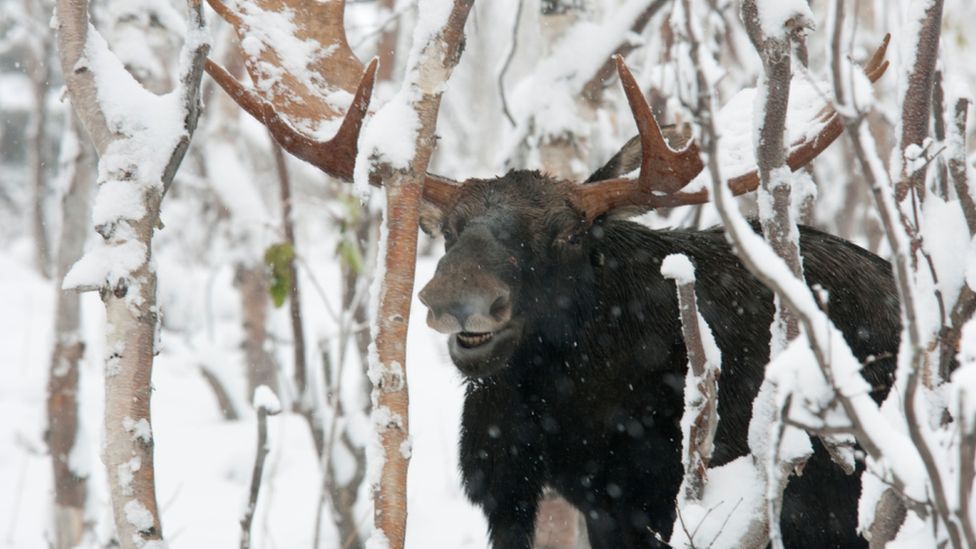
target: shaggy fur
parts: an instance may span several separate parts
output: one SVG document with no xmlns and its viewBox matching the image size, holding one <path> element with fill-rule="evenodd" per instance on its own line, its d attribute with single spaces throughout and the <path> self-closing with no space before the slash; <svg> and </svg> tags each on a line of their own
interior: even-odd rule
<svg viewBox="0 0 976 549">
<path fill-rule="evenodd" d="M 443 222 L 448 251 L 439 267 L 490 274 L 513 288 L 513 317 L 522 324 L 517 344 L 493 359 L 503 365 L 484 375 L 468 377 L 459 458 L 468 497 L 484 509 L 495 548 L 530 548 L 538 502 L 544 486 L 552 486 L 584 514 L 593 548 L 657 547 L 652 531 L 668 539 L 675 519 L 675 499 L 682 478 L 680 421 L 687 359 L 678 314 L 674 283 L 660 276 L 661 261 L 670 253 L 686 253 L 696 266 L 698 304 L 722 352 L 718 426 L 712 463 L 716 467 L 748 453 L 747 434 L 752 402 L 758 390 L 769 355 L 769 330 L 773 314 L 772 293 L 745 270 L 720 231 L 655 231 L 629 221 L 608 219 L 587 228 L 567 199 L 565 185 L 531 172 L 515 172 L 496 180 L 473 182 Z M 801 245 L 807 282 L 829 290 L 829 313 L 860 360 L 880 356 L 864 372 L 880 399 L 887 390 L 899 333 L 899 307 L 888 263 L 846 241 L 809 228 L 801 228 Z M 815 452 L 801 477 L 791 480 L 785 496 L 782 523 L 786 547 L 861 547 L 867 544 L 855 532 L 860 467 L 855 475 L 845 476 L 815 440 Z M 477 244 L 467 236 L 476 231 L 481 231 Z"/>
</svg>

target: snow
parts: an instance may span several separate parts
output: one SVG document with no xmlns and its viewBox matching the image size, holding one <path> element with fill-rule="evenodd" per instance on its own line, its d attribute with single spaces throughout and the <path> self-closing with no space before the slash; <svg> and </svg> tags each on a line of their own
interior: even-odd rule
<svg viewBox="0 0 976 549">
<path fill-rule="evenodd" d="M 103 238 L 77 262 L 65 278 L 63 289 L 90 290 L 114 286 L 127 279 L 148 260 L 148 251 L 133 228 L 132 223 L 142 220 L 148 213 L 144 202 L 152 202 L 150 195 L 162 195 L 164 172 L 179 141 L 188 137 L 183 122 L 186 117 L 183 103 L 185 90 L 179 85 L 167 95 L 157 95 L 150 92 L 134 79 L 97 30 L 89 24 L 85 49 L 75 68 L 88 70 L 93 74 L 98 103 L 113 138 L 99 154 L 99 188 L 93 211 L 95 224 Z M 193 31 L 187 37 L 182 57 L 185 71 L 190 50 L 206 42 L 207 36 L 201 31 Z M 130 305 L 138 305 L 140 291 L 129 291 L 126 296 Z M 128 280 L 130 286 L 139 282 Z"/>
<path fill-rule="evenodd" d="M 324 47 L 314 38 L 302 38 L 311 34 L 305 27 L 306 22 L 295 20 L 303 14 L 296 13 L 287 7 L 281 10 L 265 9 L 262 3 L 249 0 L 235 0 L 228 3 L 230 8 L 241 16 L 243 34 L 241 41 L 242 48 L 251 55 L 262 54 L 254 64 L 251 74 L 256 76 L 254 84 L 264 97 L 288 96 L 285 90 L 285 75 L 296 80 L 303 89 L 340 112 L 344 112 L 352 100 L 352 95 L 346 91 L 336 88 L 323 79 L 318 69 L 337 49 L 336 45 Z M 332 137 L 342 119 L 322 120 L 290 118 L 289 122 L 302 132 L 324 141 Z"/>
<path fill-rule="evenodd" d="M 401 91 L 375 113 L 362 130 L 358 145 L 360 153 L 357 158 L 354 176 L 355 192 L 362 197 L 369 193 L 369 170 L 375 162 L 386 162 L 394 169 L 405 169 L 409 167 L 415 155 L 417 134 L 420 130 L 420 121 L 410 102 L 410 98 L 407 93 Z"/>
<path fill-rule="evenodd" d="M 162 519 L 174 548 L 232 546 L 240 536 L 235 503 L 246 498 L 255 427 L 252 413 L 235 422 L 223 421 L 200 371 L 201 361 L 231 382 L 235 398 L 247 401 L 242 365 L 239 297 L 233 287 L 233 261 L 256 256 L 276 234 L 275 202 L 256 190 L 268 179 L 261 166 L 242 161 L 265 156 L 264 149 L 235 146 L 267 139 L 262 127 L 248 120 L 232 138 L 194 137 L 194 147 L 207 166 L 201 168 L 227 210 L 194 219 L 185 203 L 209 189 L 206 184 L 178 185 L 162 212 L 168 229 L 159 232 L 152 251 L 160 272 L 161 346 L 153 376 L 153 433 L 156 450 L 156 468 Z M 0 546 L 31 549 L 49 546 L 50 532 L 50 459 L 43 450 L 44 392 L 51 342 L 53 285 L 29 272 L 29 245 L 4 232 L 0 237 L 0 318 L 0 415 L 18 420 L 0 423 L 0 486 L 9 487 L 0 497 Z M 485 523 L 480 511 L 467 503 L 458 478 L 456 435 L 464 389 L 445 352 L 443 337 L 423 328 L 424 308 L 414 302 L 407 363 L 386 365 L 378 372 L 402 371 L 411 376 L 411 437 L 398 450 L 410 457 L 408 547 L 485 547 Z M 633 129 L 626 109 L 601 109 L 593 120 L 581 121 L 568 93 L 582 82 L 587 71 L 636 11 L 649 2 L 622 1 L 597 7 L 604 19 L 572 30 L 579 39 L 560 44 L 547 74 L 525 61 L 538 49 L 524 43 L 507 80 L 517 92 L 511 97 L 515 114 L 547 116 L 539 125 L 550 132 L 584 130 L 593 137 L 585 146 L 593 158 L 574 160 L 573 171 L 580 171 Z M 495 158 L 518 147 L 500 116 L 491 76 L 497 73 L 491 45 L 507 39 L 514 1 L 476 4 L 478 29 L 468 29 L 467 80 L 450 84 L 460 99 L 441 110 L 439 166 L 463 175 L 494 173 L 503 165 Z M 255 547 L 310 547 L 321 476 L 304 419 L 286 412 L 270 425 L 273 443 L 255 524 Z M 90 425 L 69 458 L 72 469 L 91 475 L 93 545 L 105 545 L 113 528 L 105 489 L 110 482 L 124 482 L 125 470 L 106 472 L 99 460 L 103 374 L 112 375 L 115 361 L 102 359 L 125 349 L 105 349 L 103 307 L 96 295 L 85 295 L 84 304 L 86 355 L 82 365 L 82 422 Z M 852 395 L 893 459 L 868 463 L 863 505 L 898 475 L 919 487 L 914 451 L 904 445 L 903 414 L 897 407 L 884 410 L 880 419 L 870 409 L 864 387 L 844 377 L 860 367 L 844 356 L 827 355 L 847 395 Z M 303 282 L 315 275 L 329 300 L 337 303 L 340 284 L 332 257 L 334 224 L 323 219 L 339 211 L 320 183 L 298 168 L 296 179 L 300 240 L 315 243 L 303 251 Z M 711 472 L 710 503 L 683 509 L 683 520 L 695 528 L 695 547 L 708 547 L 719 527 L 736 528 L 747 522 L 738 512 L 762 506 L 739 498 L 762 498 L 755 472 L 738 462 Z M 956 204 L 926 201 L 922 226 L 926 246 L 940 270 L 938 286 L 950 299 L 965 277 L 976 287 L 976 243 L 960 236 Z M 124 174 L 135 166 L 140 176 L 159 170 L 158 164 L 124 162 L 120 155 L 141 152 L 120 149 L 106 159 L 97 217 L 122 247 L 133 241 L 124 220 L 139 218 L 138 197 L 159 185 L 126 186 Z M 824 380 L 812 355 L 798 350 L 796 364 L 772 364 L 780 397 L 793 390 L 790 418 L 822 421 Z M 106 251 L 100 238 L 66 285 L 97 287 L 125 277 L 146 256 L 146 250 Z M 723 112 L 722 168 L 733 175 L 752 169 L 752 95 L 743 110 L 732 103 Z M 628 58 L 645 90 L 652 81 L 666 96 L 688 73 L 660 63 L 659 17 L 640 38 L 624 34 L 628 42 L 648 41 Z M 976 415 L 971 399 L 974 328 L 967 327 L 959 353 L 963 365 L 943 391 L 950 410 L 962 418 Z M 804 124 L 819 112 L 829 89 L 792 94 L 789 143 L 818 128 Z M 971 88 L 971 55 L 958 45 L 962 17 L 946 18 L 942 61 L 947 70 L 961 59 L 964 72 L 955 87 Z M 394 149 L 412 129 L 392 111 L 376 122 L 377 148 L 406 159 L 408 151 Z M 309 330 L 323 347 L 333 347 L 335 326 L 312 291 L 303 297 Z M 738 88 L 756 64 L 723 68 L 706 56 L 706 68 L 719 98 Z M 291 347 L 286 315 L 270 310 L 268 348 L 288 371 Z M 166 96 L 119 97 L 144 107 L 137 118 L 120 121 L 131 129 L 147 123 L 172 107 Z M 834 152 L 820 176 L 824 192 L 843 191 L 852 171 Z M 0 79 L 0 106 L 16 110 L 31 101 L 22 84 Z M 346 425 L 356 445 L 373 436 L 372 424 L 363 412 L 347 411 Z M 914 547 L 934 542 L 921 535 L 929 525 L 912 516 L 898 543 Z M 426 15 L 416 26 L 428 34 L 450 6 L 447 1 L 420 5 Z M 352 478 L 352 456 L 341 443 L 332 454 L 339 482 Z M 870 85 L 854 69 L 856 104 L 871 105 Z M 282 49 L 294 65 L 308 67 L 309 54 L 301 43 Z M 342 391 L 355 394 L 364 373 L 357 367 L 347 367 Z M 354 513 L 368 529 L 371 515 L 367 482 Z M 939 463 L 948 472 L 956 465 L 940 452 L 958 449 L 938 432 Z M 423 258 L 418 266 L 417 281 L 430 278 L 436 259 Z M 187 182 L 204 181 L 192 161 L 179 174 Z M 678 209 L 668 220 L 652 214 L 651 223 L 689 224 Z M 337 546 L 334 525 L 325 520 L 323 547 Z M 828 335 L 827 346 L 840 346 L 825 322 L 814 336 Z M 715 19 L 691 18 L 706 33 L 714 31 Z M 266 46 L 253 35 L 243 41 L 254 52 Z M 500 34 L 490 23 L 503 12 L 506 32 Z M 336 105 L 349 100 L 344 91 L 328 96 Z M 224 241 L 231 223 L 237 239 L 232 247 Z M 373 9 L 371 3 L 350 3 L 350 11 Z M 672 98 L 667 109 L 681 116 L 680 102 Z M 522 23 L 522 35 L 534 31 L 532 19 Z M 740 506 L 726 526 L 724 519 L 734 505 Z M 124 467 L 130 473 L 143 465 L 134 461 Z M 831 407 L 825 421 L 839 424 Z M 301 23 L 291 14 L 280 25 Z M 14 191 L 27 195 L 28 186 L 13 186 Z M 351 17 L 349 28 L 360 28 L 360 20 Z M 938 400 L 922 395 L 926 408 Z M 413 13 L 397 8 L 407 22 Z M 733 543 L 723 535 L 715 546 Z M 847 215 L 846 201 L 835 210 Z M 141 438 L 133 420 L 132 437 Z M 890 107 L 881 118 L 894 119 Z M 705 188 L 707 177 L 692 184 Z M 384 538 L 369 543 L 385 547 Z"/>
<path fill-rule="evenodd" d="M 146 261 L 147 251 L 145 245 L 138 241 L 135 233 L 128 224 L 116 227 L 114 236 L 119 242 L 115 245 L 110 245 L 100 239 L 96 239 L 89 250 L 71 269 L 64 278 L 61 289 L 96 290 L 105 286 L 112 287 L 115 281 L 127 278 Z"/>
<path fill-rule="evenodd" d="M 141 418 L 137 421 L 128 416 L 125 416 L 122 421 L 124 429 L 129 433 L 133 440 L 140 440 L 145 444 L 150 444 L 152 441 L 152 434 L 150 424 L 146 418 Z"/>
<path fill-rule="evenodd" d="M 753 128 L 756 88 L 747 88 L 735 94 L 717 113 L 715 126 L 719 132 L 718 156 L 724 177 L 730 179 L 754 170 L 756 166 Z M 822 129 L 824 123 L 815 121 L 826 103 L 825 98 L 830 96 L 829 85 L 823 82 L 812 83 L 803 78 L 794 78 L 791 83 L 789 107 L 787 115 L 785 143 L 791 145 L 810 139 Z M 709 187 L 710 178 L 708 170 L 704 170 L 683 189 L 688 192 L 695 192 Z"/>
<path fill-rule="evenodd" d="M 727 186 L 713 184 L 713 192 L 717 187 L 719 207 L 724 209 L 723 217 L 727 232 L 734 235 L 742 253 L 746 254 L 763 275 L 774 283 L 778 291 L 790 296 L 793 309 L 803 316 L 810 319 L 808 337 L 823 360 L 821 366 L 828 369 L 833 388 L 848 399 L 851 410 L 863 431 L 880 450 L 885 457 L 885 465 L 894 476 L 905 485 L 905 493 L 920 500 L 925 498 L 927 476 L 919 454 L 905 434 L 899 431 L 883 415 L 869 395 L 869 388 L 859 373 L 861 367 L 840 332 L 822 311 L 805 283 L 794 277 L 786 265 L 760 236 L 756 235 L 741 213 L 727 206 L 732 203 L 731 193 Z"/>
<path fill-rule="evenodd" d="M 101 34 L 90 25 L 85 52 L 76 69 L 85 68 L 93 72 L 96 79 L 98 101 L 110 130 L 125 138 L 116 141 L 100 158 L 100 174 L 116 174 L 121 172 L 136 171 L 141 175 L 140 180 L 152 185 L 162 185 L 161 177 L 169 158 L 168 151 L 174 150 L 176 143 L 186 134 L 183 124 L 182 89 L 178 88 L 166 95 L 157 95 L 150 92 L 135 80 L 109 48 Z"/>
<path fill-rule="evenodd" d="M 762 490 L 763 482 L 757 475 L 751 456 L 743 456 L 720 467 L 709 469 L 705 492 L 702 501 L 682 507 L 669 543 L 672 547 L 710 547 L 714 549 L 736 549 L 751 523 L 753 509 L 762 508 L 764 495 Z"/>
<path fill-rule="evenodd" d="M 963 285 L 968 254 L 960 252 L 959 235 L 968 235 L 968 227 L 958 200 L 946 202 L 936 193 L 929 193 L 922 205 L 922 235 L 924 248 L 930 254 L 938 275 L 938 288 L 950 308 Z"/>
<path fill-rule="evenodd" d="M 787 39 L 790 29 L 787 24 L 792 20 L 794 26 L 814 29 L 816 20 L 806 0 L 756 0 L 760 24 L 763 34 L 768 38 Z"/>
<path fill-rule="evenodd" d="M 127 520 L 140 531 L 146 531 L 152 528 L 154 524 L 152 513 L 138 500 L 132 499 L 127 502 L 124 506 L 124 512 Z"/>
<path fill-rule="evenodd" d="M 270 388 L 266 385 L 260 385 L 255 390 L 252 403 L 255 409 L 262 409 L 271 415 L 278 414 L 281 410 L 281 404 L 278 398 Z"/>
<path fill-rule="evenodd" d="M 951 379 L 950 400 L 950 411 L 957 420 L 963 422 L 970 431 L 976 424 L 976 382 L 976 319 L 970 319 L 963 327 L 960 341 L 962 345 L 957 356 L 960 366 L 952 375 Z"/>
<path fill-rule="evenodd" d="M 693 265 L 686 255 L 682 254 L 670 254 L 663 260 L 661 268 L 661 274 L 666 278 L 675 280 L 678 285 L 695 283 L 695 274 Z"/>
<path fill-rule="evenodd" d="M 755 419 L 760 417 L 773 418 L 779 416 L 779 411 L 785 408 L 788 397 L 792 397 L 789 408 L 784 410 L 783 421 L 788 418 L 801 424 L 816 427 L 826 424 L 844 426 L 848 423 L 843 421 L 827 422 L 825 416 L 832 406 L 833 391 L 827 383 L 806 338 L 802 335 L 795 339 L 769 363 L 766 369 L 766 380 L 770 383 L 764 383 L 753 406 L 753 420 L 750 424 L 748 438 L 750 447 L 756 455 L 771 455 L 769 443 L 775 439 L 770 431 L 778 427 Z M 776 452 L 779 460 L 791 461 L 810 454 L 812 450 L 808 435 L 802 430 L 787 424 L 783 433 L 783 438 Z"/>
<path fill-rule="evenodd" d="M 141 467 L 141 459 L 135 456 L 126 462 L 117 466 L 116 475 L 116 479 L 122 495 L 131 496 L 133 493 L 132 483 L 134 479 L 134 473 L 138 471 Z"/>
</svg>

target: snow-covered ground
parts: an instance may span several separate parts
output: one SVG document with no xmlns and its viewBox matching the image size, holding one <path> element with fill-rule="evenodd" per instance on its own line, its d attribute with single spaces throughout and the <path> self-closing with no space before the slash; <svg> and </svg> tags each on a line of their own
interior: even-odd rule
<svg viewBox="0 0 976 549">
<path fill-rule="evenodd" d="M 239 518 L 245 503 L 255 451 L 256 421 L 252 414 L 231 423 L 223 420 L 212 392 L 199 372 L 201 359 L 226 372 L 241 372 L 241 353 L 233 343 L 236 329 L 234 292 L 229 273 L 218 273 L 213 280 L 216 332 L 230 335 L 205 351 L 190 348 L 184 335 L 163 330 L 162 350 L 155 363 L 152 415 L 156 446 L 157 489 L 165 536 L 173 549 L 235 547 L 239 542 Z M 39 277 L 30 267 L 31 247 L 24 241 L 0 253 L 0 548 L 46 549 L 50 536 L 51 469 L 44 442 L 46 382 L 53 324 L 54 284 Z M 409 498 L 408 547 L 485 547 L 485 524 L 480 512 L 466 502 L 458 480 L 456 441 L 462 394 L 461 382 L 448 358 L 443 340 L 424 325 L 425 308 L 414 302 L 409 344 L 408 372 L 411 394 L 411 432 L 414 446 L 408 486 Z M 254 523 L 256 548 L 311 548 L 320 482 L 314 449 L 305 422 L 296 415 L 282 414 L 269 418 L 271 447 L 262 492 Z M 92 462 L 94 492 L 91 501 L 103 534 L 111 519 L 98 452 L 100 432 L 103 311 L 96 294 L 85 294 L 83 308 L 87 348 L 82 370 L 83 418 L 91 444 L 85 449 Z M 420 262 L 417 281 L 429 279 L 435 263 L 429 259 Z M 167 290 L 166 270 L 173 266 L 164 262 L 160 269 L 163 304 Z M 321 266 L 324 288 L 337 288 L 327 277 L 338 269 Z M 364 528 L 371 523 L 370 509 L 362 504 L 359 511 Z M 309 294 L 304 305 L 313 312 L 320 304 Z M 189 276 L 178 280 L 191 285 L 202 278 Z"/>
</svg>

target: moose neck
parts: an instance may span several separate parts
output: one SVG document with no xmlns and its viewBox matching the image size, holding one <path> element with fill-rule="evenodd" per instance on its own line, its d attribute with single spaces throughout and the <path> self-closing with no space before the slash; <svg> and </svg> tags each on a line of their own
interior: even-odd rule
<svg viewBox="0 0 976 549">
<path fill-rule="evenodd" d="M 533 301 L 533 306 L 537 308 L 519 349 L 513 357 L 515 369 L 547 367 L 584 375 L 593 369 L 601 370 L 608 364 L 631 363 L 644 369 L 657 370 L 673 369 L 672 353 L 683 352 L 679 327 L 672 320 L 677 317 L 677 303 L 673 284 L 660 275 L 661 260 L 673 250 L 662 234 L 630 221 L 609 220 L 592 228 L 583 245 L 588 249 L 582 260 L 572 265 L 561 264 L 540 275 L 533 285 L 541 298 Z"/>
</svg>

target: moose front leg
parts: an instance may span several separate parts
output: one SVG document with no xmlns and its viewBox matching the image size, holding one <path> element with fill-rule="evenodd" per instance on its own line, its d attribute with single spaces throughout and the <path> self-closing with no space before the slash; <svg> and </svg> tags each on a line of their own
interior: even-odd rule
<svg viewBox="0 0 976 549">
<path fill-rule="evenodd" d="M 481 507 L 488 521 L 490 538 L 494 549 L 531 549 L 537 511 L 547 473 L 541 445 L 542 439 L 538 427 L 531 421 L 532 413 L 517 404 L 512 407 L 510 399 L 499 399 L 510 403 L 506 406 L 499 405 L 498 395 L 483 394 L 469 394 L 465 406 L 460 445 L 460 463 L 465 491 L 471 501 Z"/>
<path fill-rule="evenodd" d="M 542 493 L 542 485 L 538 471 L 527 463 L 514 463 L 510 461 L 499 463 L 495 460 L 483 459 L 484 453 L 481 458 L 477 457 L 472 460 L 462 459 L 462 472 L 464 479 L 465 489 L 470 500 L 481 507 L 487 519 L 493 549 L 531 549 L 539 500 Z M 486 467 L 489 461 L 494 462 Z"/>
</svg>

